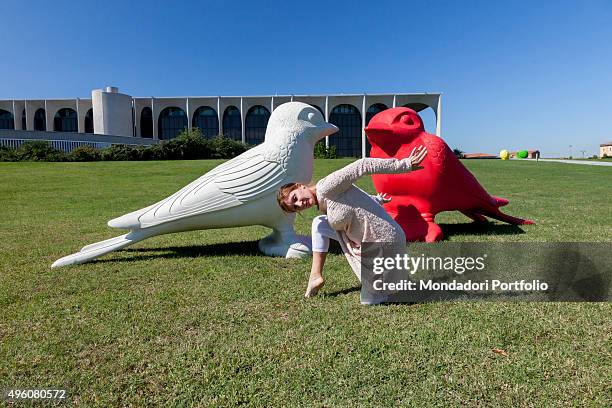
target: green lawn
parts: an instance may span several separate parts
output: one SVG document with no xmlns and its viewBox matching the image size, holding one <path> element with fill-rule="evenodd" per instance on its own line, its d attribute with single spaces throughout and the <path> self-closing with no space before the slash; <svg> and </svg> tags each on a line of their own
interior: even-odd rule
<svg viewBox="0 0 612 408">
<path fill-rule="evenodd" d="M 612 162 L 612 158 L 606 157 L 602 158 L 577 158 L 574 160 L 578 160 L 595 161 L 608 162 Z"/>
<path fill-rule="evenodd" d="M 256 241 L 268 232 L 262 227 L 201 231 L 153 238 L 89 264 L 51 270 L 53 260 L 78 250 L 81 246 L 119 234 L 105 225 L 107 220 L 165 197 L 219 163 L 215 161 L 155 162 L 35 163 L 0 163 L 0 206 L 4 209 L 0 232 L 0 387 L 65 388 L 76 406 L 207 406 L 246 404 L 257 406 L 508 406 L 610 406 L 612 308 L 609 303 L 444 303 L 361 307 L 356 279 L 342 255 L 331 254 L 326 268 L 327 283 L 320 298 L 303 300 L 310 260 L 268 258 L 257 254 Z M 465 162 L 491 194 L 510 199 L 506 213 L 535 220 L 538 225 L 515 227 L 497 223 L 481 227 L 470 226 L 461 214 L 441 214 L 438 218 L 450 241 L 612 241 L 611 168 L 550 163 L 478 160 Z M 315 180 L 350 161 L 346 160 L 316 160 Z M 297 230 L 307 234 L 314 210 L 298 217 Z M 359 184 L 372 192 L 371 180 L 365 178 Z M 494 347 L 507 351 L 507 357 L 491 351 Z"/>
</svg>

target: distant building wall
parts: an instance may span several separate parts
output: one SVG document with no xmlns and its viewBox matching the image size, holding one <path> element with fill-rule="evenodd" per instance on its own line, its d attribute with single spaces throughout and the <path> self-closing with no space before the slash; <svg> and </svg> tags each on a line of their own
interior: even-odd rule
<svg viewBox="0 0 612 408">
<path fill-rule="evenodd" d="M 403 106 L 419 111 L 431 109 L 435 115 L 435 128 L 425 129 L 431 133 L 441 135 L 441 93 L 421 93 L 299 95 L 249 96 L 159 97 L 135 97 L 119 93 L 117 88 L 108 87 L 92 91 L 92 99 L 72 99 L 0 100 L 0 128 L 17 130 L 58 132 L 54 135 L 36 133 L 41 137 L 50 137 L 55 140 L 62 134 L 78 133 L 81 140 L 84 134 L 130 137 L 135 139 L 156 140 L 173 138 L 182 130 L 205 126 L 205 137 L 214 137 L 218 133 L 240 141 L 254 144 L 261 143 L 269 115 L 281 104 L 292 101 L 299 101 L 310 104 L 318 109 L 326 119 L 341 128 L 338 133 L 324 139 L 327 146 L 336 146 L 338 152 L 345 156 L 364 157 L 368 155 L 370 146 L 367 140 L 364 129 L 373 115 L 385 109 Z"/>
<path fill-rule="evenodd" d="M 132 97 L 128 95 L 118 93 L 118 89 L 114 87 L 108 87 L 104 90 L 100 89 L 92 91 L 92 98 L 94 125 L 94 133 L 110 135 L 125 136 L 134 136 L 132 105 Z"/>
<path fill-rule="evenodd" d="M 538 150 L 530 150 L 526 151 L 528 152 L 527 158 L 530 159 L 539 159 L 540 157 L 540 151 Z M 510 158 L 517 158 L 518 151 L 513 151 L 515 152 L 510 152 Z"/>
<path fill-rule="evenodd" d="M 604 144 L 600 145 L 600 148 L 599 157 L 602 158 L 605 156 L 610 157 L 612 157 L 612 143 L 608 143 L 610 144 Z"/>
<path fill-rule="evenodd" d="M 115 144 L 138 145 L 149 145 L 158 143 L 159 142 L 151 139 L 93 134 L 85 134 L 70 132 L 25 131 L 17 130 L 0 130 L 0 145 L 13 148 L 17 148 L 26 141 L 31 140 L 43 140 L 47 141 L 55 148 L 68 152 L 82 145 L 87 145 L 99 148 L 107 147 Z"/>
</svg>

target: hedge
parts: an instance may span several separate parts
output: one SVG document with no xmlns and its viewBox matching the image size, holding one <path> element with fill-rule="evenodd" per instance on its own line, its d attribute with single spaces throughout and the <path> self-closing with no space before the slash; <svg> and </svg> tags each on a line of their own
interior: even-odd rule
<svg viewBox="0 0 612 408">
<path fill-rule="evenodd" d="M 315 144 L 314 153 L 314 157 L 320 159 L 336 159 L 337 157 L 336 150 L 336 146 L 332 145 L 327 148 L 324 141 L 320 141 Z"/>
<path fill-rule="evenodd" d="M 99 149 L 86 145 L 75 148 L 69 154 L 54 148 L 46 141 L 38 140 L 24 142 L 20 147 L 15 149 L 0 146 L 0 161 L 51 161 L 55 162 L 68 161 L 74 162 L 105 161 L 175 160 L 188 159 L 229 159 L 235 157 L 249 149 L 249 145 L 229 139 L 221 135 L 211 139 L 205 139 L 200 130 L 195 128 L 190 131 L 186 129 L 175 138 L 167 141 L 162 141 L 158 144 L 147 146 L 113 145 L 107 148 Z"/>
</svg>

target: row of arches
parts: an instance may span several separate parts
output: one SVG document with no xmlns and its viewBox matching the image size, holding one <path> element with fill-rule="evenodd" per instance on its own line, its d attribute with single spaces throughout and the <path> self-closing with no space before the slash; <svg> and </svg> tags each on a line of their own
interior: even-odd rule
<svg viewBox="0 0 612 408">
<path fill-rule="evenodd" d="M 51 130 L 61 132 L 78 132 L 78 114 L 74 109 L 68 108 L 59 109 L 54 115 L 53 120 L 53 128 L 48 130 L 47 126 L 45 109 L 41 108 L 35 111 L 33 119 L 33 129 L 39 131 L 44 131 Z M 14 117 L 12 113 L 6 110 L 0 109 L 0 129 L 7 129 L 14 130 Z M 85 114 L 84 129 L 85 133 L 94 133 L 93 120 L 93 109 L 90 108 Z M 24 108 L 22 112 L 21 121 L 22 129 L 27 129 L 26 122 L 26 112 Z"/>
<path fill-rule="evenodd" d="M 328 120 L 341 130 L 328 138 L 329 146 L 335 146 L 338 156 L 350 157 L 361 156 L 362 148 L 362 117 L 359 109 L 352 104 L 340 104 L 331 109 Z M 242 141 L 242 123 L 240 110 L 234 105 L 226 107 L 221 118 L 222 125 L 220 129 L 219 116 L 216 110 L 209 106 L 200 106 L 195 110 L 191 119 L 191 126 L 199 128 L 206 138 L 212 138 L 222 131 L 225 136 L 238 141 Z M 43 131 L 49 130 L 65 132 L 78 132 L 78 113 L 72 108 L 60 108 L 53 116 L 52 129 L 48 129 L 46 112 L 42 108 L 35 111 L 33 119 L 33 129 Z M 256 145 L 264 141 L 265 133 L 270 116 L 270 111 L 264 105 L 254 105 L 246 113 L 244 127 L 244 139 L 247 144 Z M 184 110 L 178 107 L 167 107 L 161 111 L 157 119 L 158 137 L 165 140 L 174 138 L 187 127 L 189 119 Z M 144 107 L 140 113 L 140 137 L 152 138 L 154 133 L 153 124 L 154 117 L 151 107 Z M 11 112 L 0 109 L 0 129 L 14 129 L 14 118 Z M 374 103 L 365 111 L 365 125 L 367 126 L 372 117 L 389 107 L 382 103 Z M 93 109 L 89 109 L 85 114 L 84 129 L 86 133 L 93 133 Z M 402 106 L 421 111 L 428 106 L 423 104 L 407 104 Z M 26 117 L 24 109 L 22 115 L 22 129 L 26 129 Z M 368 155 L 371 147 L 366 138 L 366 155 Z M 317 109 L 324 115 L 323 111 L 319 106 L 313 105 Z"/>
<path fill-rule="evenodd" d="M 178 107 L 167 107 L 161 111 L 158 120 L 158 138 L 163 139 L 173 139 L 188 126 L 188 119 L 184 110 Z M 245 119 L 245 142 L 254 145 L 263 142 L 270 114 L 269 110 L 260 104 L 250 108 Z M 202 106 L 195 110 L 192 119 L 192 127 L 198 127 L 206 138 L 212 138 L 220 133 L 219 122 L 216 110 L 209 106 Z M 229 138 L 240 141 L 242 140 L 242 124 L 240 110 L 234 106 L 230 106 L 224 111 L 222 122 L 224 135 Z M 144 107 L 141 112 L 140 119 L 140 131 L 141 137 L 149 138 L 153 137 L 153 114 L 150 107 Z"/>
<path fill-rule="evenodd" d="M 329 137 L 329 146 L 335 146 L 338 157 L 358 157 L 362 155 L 362 131 L 363 127 L 361 114 L 358 108 L 350 104 L 342 104 L 333 108 L 330 112 L 328 121 L 338 127 L 340 131 Z M 390 108 L 382 103 L 376 103 L 369 106 L 365 113 L 365 127 L 376 114 Z M 423 104 L 407 104 L 402 106 L 416 110 L 417 112 L 422 111 L 429 106 Z M 365 142 L 366 157 L 370 155 L 371 145 L 366 137 Z M 433 115 L 433 110 L 428 109 L 431 115 Z"/>
<path fill-rule="evenodd" d="M 330 111 L 329 122 L 339 127 L 339 132 L 329 138 L 329 146 L 335 146 L 338 156 L 361 156 L 362 148 L 362 117 L 359 109 L 350 104 L 339 104 Z M 255 105 L 249 109 L 245 117 L 245 143 L 255 145 L 263 142 L 270 113 L 268 109 L 261 105 Z M 158 120 L 158 134 L 160 139 L 170 139 L 175 137 L 188 126 L 188 118 L 184 110 L 178 107 L 167 107 L 161 111 Z M 209 106 L 201 106 L 195 110 L 191 120 L 192 126 L 200 129 L 206 138 L 210 138 L 220 134 L 219 121 L 216 110 Z M 225 136 L 238 141 L 242 141 L 242 125 L 240 111 L 236 106 L 228 106 L 222 116 L 222 129 Z M 140 121 L 141 137 L 153 138 L 153 115 L 150 107 L 144 107 L 141 112 Z M 366 126 L 374 115 L 389 108 L 385 104 L 377 103 L 372 105 L 367 109 L 365 121 Z M 415 104 L 408 104 L 403 106 L 420 111 L 427 105 Z M 368 156 L 371 146 L 366 138 L 366 153 Z M 323 111 L 320 107 L 312 105 L 317 109 L 324 115 Z"/>
</svg>

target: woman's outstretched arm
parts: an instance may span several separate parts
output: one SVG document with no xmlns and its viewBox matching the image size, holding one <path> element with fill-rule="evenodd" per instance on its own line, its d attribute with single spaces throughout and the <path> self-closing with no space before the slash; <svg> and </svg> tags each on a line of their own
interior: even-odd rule
<svg viewBox="0 0 612 408">
<path fill-rule="evenodd" d="M 360 159 L 332 173 L 326 177 L 317 184 L 317 194 L 327 195 L 340 193 L 349 189 L 356 180 L 365 175 L 372 174 L 388 174 L 408 172 L 417 168 L 416 166 L 422 161 L 427 152 L 424 146 L 420 146 L 415 148 L 409 157 L 404 159 L 399 160 L 394 158 L 389 159 L 367 158 Z"/>
</svg>

